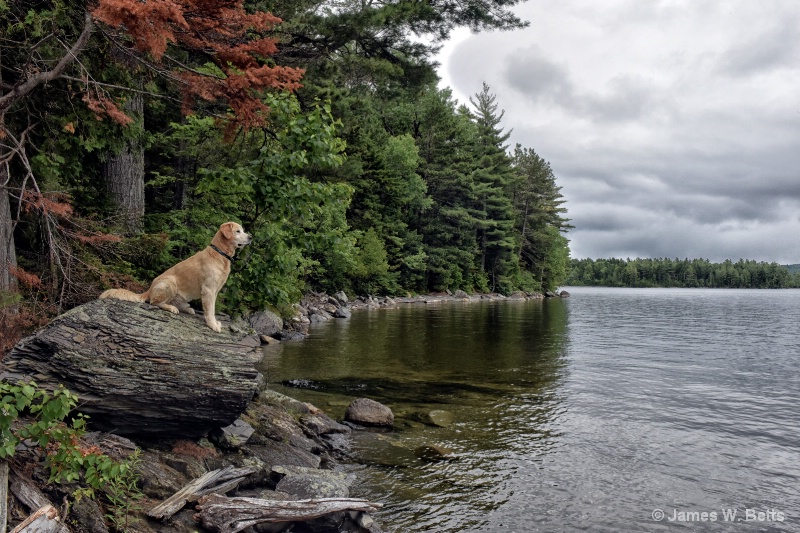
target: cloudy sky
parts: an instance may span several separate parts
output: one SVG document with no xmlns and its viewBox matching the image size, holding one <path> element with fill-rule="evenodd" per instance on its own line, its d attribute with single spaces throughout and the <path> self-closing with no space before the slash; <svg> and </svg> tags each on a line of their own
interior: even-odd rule
<svg viewBox="0 0 800 533">
<path fill-rule="evenodd" d="M 795 0 L 660 0 L 530 0 L 515 10 L 532 25 L 523 31 L 480 34 L 457 33 L 440 53 L 442 84 L 451 87 L 462 104 L 487 82 L 505 113 L 503 128 L 513 130 L 510 142 L 533 148 L 552 165 L 575 227 L 570 233 L 572 257 L 699 257 L 717 261 L 740 258 L 800 264 L 800 3 Z"/>
</svg>

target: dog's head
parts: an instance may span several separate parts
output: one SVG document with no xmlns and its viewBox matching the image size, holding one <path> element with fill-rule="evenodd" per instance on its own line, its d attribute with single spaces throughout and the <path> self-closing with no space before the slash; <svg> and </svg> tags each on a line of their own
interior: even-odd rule
<svg viewBox="0 0 800 533">
<path fill-rule="evenodd" d="M 251 243 L 252 237 L 244 231 L 244 229 L 240 224 L 233 222 L 226 222 L 220 226 L 219 233 L 225 241 L 235 248 L 241 248 Z"/>
</svg>

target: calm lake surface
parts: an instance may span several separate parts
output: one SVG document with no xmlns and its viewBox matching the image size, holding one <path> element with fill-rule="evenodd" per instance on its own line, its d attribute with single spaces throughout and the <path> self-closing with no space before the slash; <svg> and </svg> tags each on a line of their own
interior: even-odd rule
<svg viewBox="0 0 800 533">
<path fill-rule="evenodd" d="M 363 432 L 353 434 L 351 452 L 356 461 L 342 468 L 359 475 L 355 495 L 386 504 L 378 518 L 386 530 L 398 532 L 719 531 L 800 531 L 800 291 L 567 288 L 573 297 L 546 301 L 413 304 L 386 310 L 356 311 L 351 318 L 314 326 L 308 339 L 267 348 L 262 370 L 274 389 L 318 406 L 339 420 L 350 400 L 363 396 L 383 402 L 395 411 L 396 427 L 391 433 Z M 453 452 L 451 461 L 427 461 L 416 457 L 414 450 L 425 445 L 439 445 Z M 432 427 L 418 422 L 431 410 L 447 410 L 454 418 L 449 427 Z"/>
</svg>

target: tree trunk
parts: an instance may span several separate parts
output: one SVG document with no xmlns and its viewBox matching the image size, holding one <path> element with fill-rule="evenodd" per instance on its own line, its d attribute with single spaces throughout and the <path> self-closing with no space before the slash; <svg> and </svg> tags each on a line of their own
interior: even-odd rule
<svg viewBox="0 0 800 533">
<path fill-rule="evenodd" d="M 11 275 L 11 269 L 17 264 L 15 247 L 13 237 L 13 219 L 11 211 L 8 188 L 10 181 L 9 167 L 7 163 L 0 162 L 0 291 L 15 291 L 17 287 L 16 278 Z M 0 110 L 0 137 L 4 136 L 4 112 Z M 0 161 L 4 161 L 9 152 L 0 145 Z M 0 69 L 0 88 L 2 85 L 2 69 Z M 2 51 L 0 51 L 0 64 L 2 64 Z M 1 87 L 0 89 L 0 97 L 4 96 Z M 2 313 L 8 310 L 0 309 Z"/>
<path fill-rule="evenodd" d="M 17 285 L 16 279 L 11 273 L 12 268 L 16 267 L 17 263 L 15 246 L 13 236 L 13 219 L 11 211 L 10 200 L 7 187 L 8 183 L 8 167 L 4 165 L 0 164 L 0 291 L 16 291 Z"/>
<path fill-rule="evenodd" d="M 53 390 L 61 384 L 80 397 L 79 411 L 90 416 L 89 424 L 98 429 L 119 434 L 135 434 L 139 436 L 202 436 L 212 429 L 229 425 L 243 412 L 264 380 L 253 366 L 262 356 L 259 341 L 243 334 L 217 333 L 208 328 L 199 315 L 175 315 L 151 306 L 103 298 L 79 306 L 58 317 L 36 334 L 20 342 L 4 359 L 0 368 L 0 378 L 15 382 L 32 380 L 42 387 Z M 218 316 L 227 332 L 230 322 Z"/>
<path fill-rule="evenodd" d="M 103 164 L 102 173 L 124 227 L 128 233 L 137 233 L 142 231 L 142 218 L 144 214 L 144 148 L 138 140 L 129 139 L 119 153 L 113 155 Z M 137 120 L 143 118 L 144 104 L 142 93 L 133 93 L 125 104 L 125 111 Z"/>
</svg>

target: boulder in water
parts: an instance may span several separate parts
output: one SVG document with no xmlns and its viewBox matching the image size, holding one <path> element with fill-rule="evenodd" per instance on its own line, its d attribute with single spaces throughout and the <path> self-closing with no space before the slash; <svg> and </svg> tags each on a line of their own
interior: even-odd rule
<svg viewBox="0 0 800 533">
<path fill-rule="evenodd" d="M 394 420 L 394 416 L 390 408 L 376 401 L 366 398 L 358 398 L 349 405 L 345 414 L 345 420 L 361 425 L 389 427 L 393 426 Z"/>
</svg>

